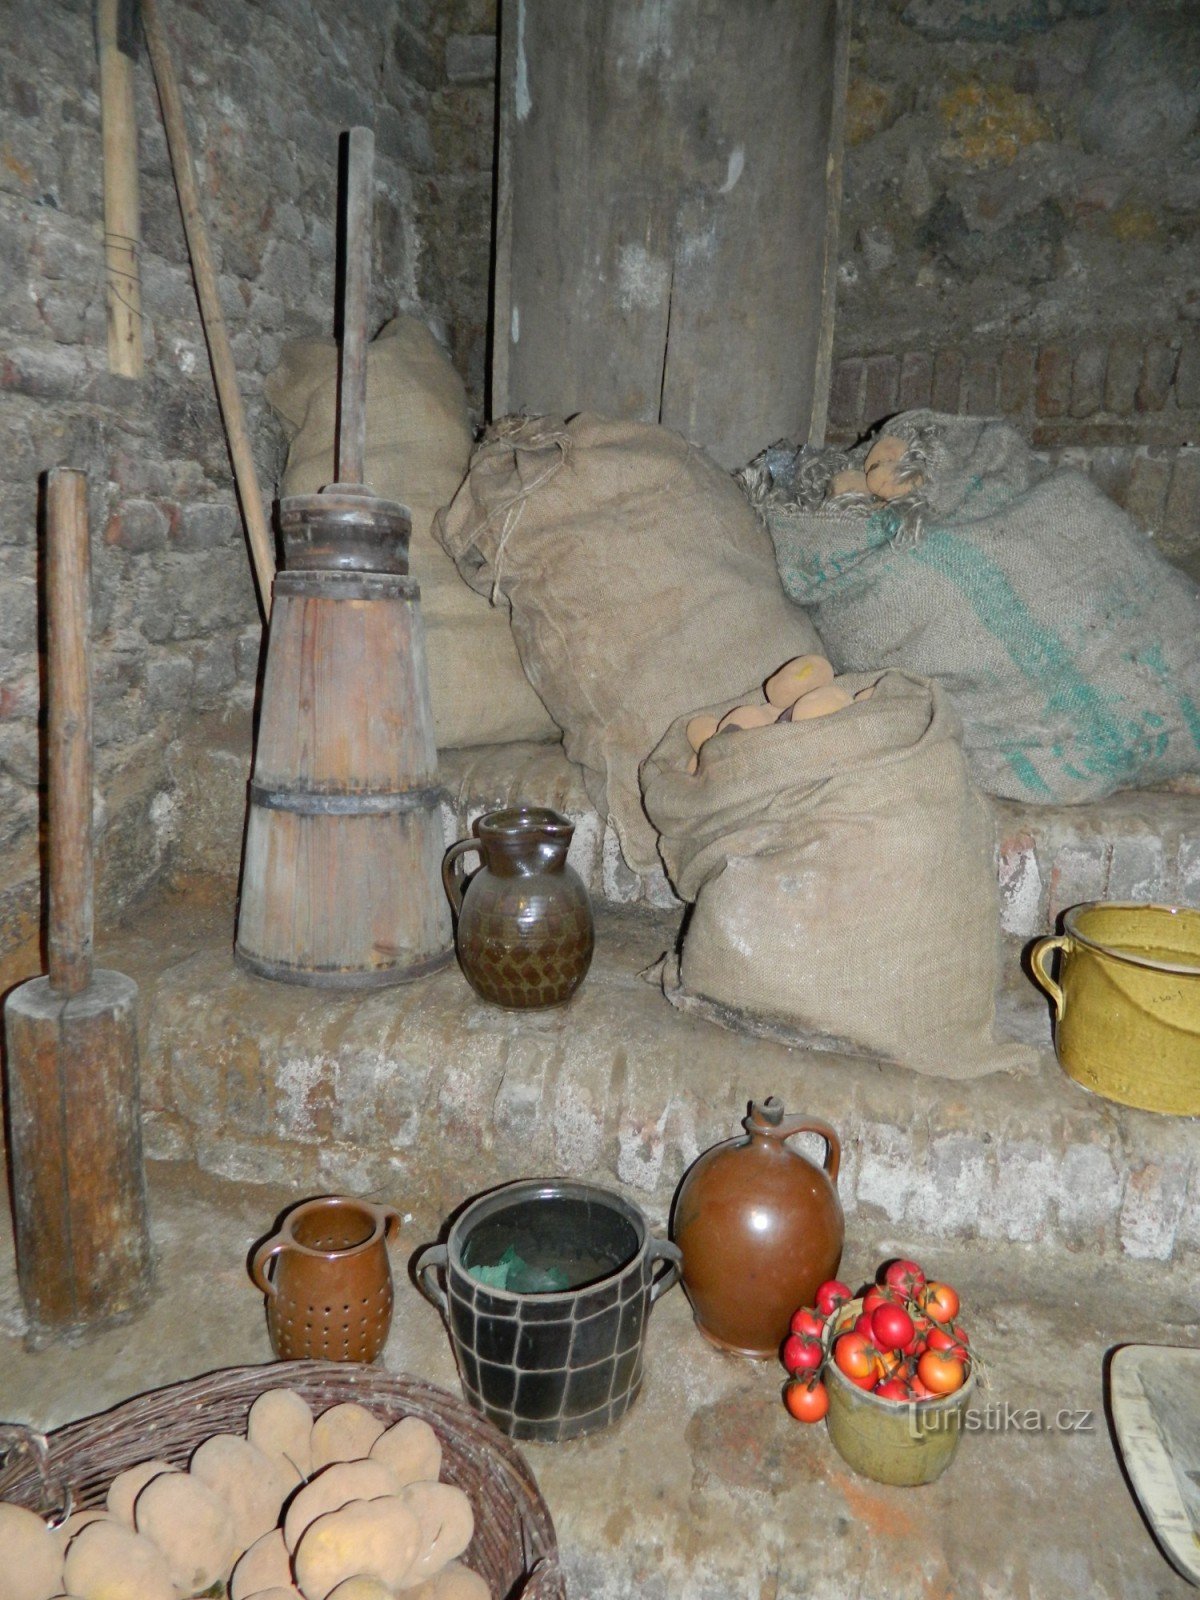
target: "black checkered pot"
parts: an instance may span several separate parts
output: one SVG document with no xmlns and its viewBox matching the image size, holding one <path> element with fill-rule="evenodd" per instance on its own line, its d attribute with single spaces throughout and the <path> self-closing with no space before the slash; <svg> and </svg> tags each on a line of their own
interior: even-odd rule
<svg viewBox="0 0 1200 1600">
<path fill-rule="evenodd" d="M 452 1224 L 446 1242 L 424 1249 L 416 1263 L 417 1282 L 446 1319 L 465 1398 L 504 1432 L 517 1439 L 555 1443 L 605 1427 L 626 1413 L 642 1386 L 645 1331 L 651 1305 L 679 1279 L 681 1256 L 675 1244 L 651 1236 L 643 1212 L 618 1194 L 596 1186 L 563 1179 L 519 1180 L 469 1202 Z M 516 1287 L 498 1287 L 498 1280 L 514 1274 Z M 441 1267 L 445 1289 L 433 1276 Z M 471 1269 L 483 1269 L 484 1282 Z"/>
</svg>

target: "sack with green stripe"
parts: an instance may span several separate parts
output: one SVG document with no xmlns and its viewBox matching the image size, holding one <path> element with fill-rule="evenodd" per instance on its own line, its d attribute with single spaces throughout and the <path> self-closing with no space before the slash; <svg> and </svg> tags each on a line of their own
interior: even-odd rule
<svg viewBox="0 0 1200 1600">
<path fill-rule="evenodd" d="M 887 504 L 862 493 L 825 498 L 833 472 L 865 457 L 866 445 L 851 453 L 769 450 L 741 475 L 771 532 L 788 596 L 807 608 L 839 673 L 892 667 L 941 680 L 963 720 L 965 749 L 974 780 L 992 794 L 1039 803 L 1078 803 L 1200 769 L 1200 588 L 1156 551 L 1150 539 L 1083 473 L 1047 465 L 1005 422 L 913 411 L 890 420 L 885 429 L 908 445 L 900 466 L 911 488 Z"/>
</svg>

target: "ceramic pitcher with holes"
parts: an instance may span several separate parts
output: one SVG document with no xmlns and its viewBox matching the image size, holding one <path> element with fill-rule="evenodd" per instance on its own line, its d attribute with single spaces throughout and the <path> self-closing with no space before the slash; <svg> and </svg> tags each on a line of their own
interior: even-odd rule
<svg viewBox="0 0 1200 1600">
<path fill-rule="evenodd" d="M 274 1352 L 280 1360 L 315 1359 L 371 1363 L 382 1353 L 391 1324 L 394 1296 L 386 1238 L 400 1223 L 395 1208 L 341 1195 L 306 1200 L 288 1213 L 278 1231 L 259 1246 L 252 1259 L 251 1277 L 266 1297 L 268 1330 Z"/>
</svg>

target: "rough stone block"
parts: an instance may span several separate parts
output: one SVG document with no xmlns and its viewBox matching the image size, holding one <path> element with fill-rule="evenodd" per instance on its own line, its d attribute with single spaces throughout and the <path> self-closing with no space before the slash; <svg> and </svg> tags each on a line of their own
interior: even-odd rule
<svg viewBox="0 0 1200 1600">
<path fill-rule="evenodd" d="M 930 403 L 932 389 L 933 361 L 931 356 L 924 352 L 908 352 L 902 357 L 899 380 L 898 409 L 902 411 L 927 407 Z"/>
<path fill-rule="evenodd" d="M 1162 838 L 1148 832 L 1141 834 L 1117 835 L 1112 841 L 1105 897 L 1114 900 L 1139 901 L 1161 901 L 1169 895 L 1166 853 L 1166 846 Z"/>
<path fill-rule="evenodd" d="M 1175 372 L 1175 401 L 1181 410 L 1200 410 L 1200 332 L 1190 331 L 1184 336 Z"/>
<path fill-rule="evenodd" d="M 239 513 L 233 505 L 225 503 L 192 503 L 181 506 L 173 540 L 176 548 L 187 551 L 215 549 L 240 542 L 242 535 Z"/>
<path fill-rule="evenodd" d="M 494 34 L 452 34 L 446 39 L 445 62 L 447 80 L 453 84 L 480 84 L 494 81 L 497 69 L 497 40 Z"/>
<path fill-rule="evenodd" d="M 110 519 L 104 533 L 105 542 L 133 553 L 142 553 L 166 548 L 170 524 L 167 512 L 156 502 L 142 499 L 130 499 L 120 503 Z"/>
<path fill-rule="evenodd" d="M 1037 858 L 1035 838 L 1028 831 L 1002 837 L 998 850 L 998 875 L 1001 925 L 1006 933 L 1028 937 L 1045 930 L 1046 922 L 1044 886 Z"/>
<path fill-rule="evenodd" d="M 1046 346 L 1039 351 L 1036 367 L 1036 409 L 1039 417 L 1055 417 L 1065 415 L 1069 409 L 1073 363 L 1070 351 L 1062 346 Z"/>
<path fill-rule="evenodd" d="M 1110 343 L 1105 375 L 1104 405 L 1106 410 L 1118 416 L 1131 416 L 1134 411 L 1136 393 L 1141 376 L 1143 352 L 1141 339 L 1133 332 L 1117 335 Z"/>
<path fill-rule="evenodd" d="M 1049 871 L 1045 859 L 1040 862 L 1042 872 L 1048 883 L 1047 913 L 1054 924 L 1062 912 L 1079 903 L 1104 898 L 1108 876 L 1109 846 L 1103 837 L 1079 833 L 1069 841 L 1049 850 Z"/>
<path fill-rule="evenodd" d="M 1160 412 L 1166 404 L 1169 395 L 1178 353 L 1172 346 L 1163 342 L 1156 342 L 1146 346 L 1143 357 L 1141 374 L 1135 396 L 1135 407 L 1138 412 Z"/>
<path fill-rule="evenodd" d="M 1161 531 L 1165 541 L 1184 549 L 1190 544 L 1194 551 L 1200 552 L 1200 447 L 1191 447 L 1179 450 L 1172 465 L 1170 480 L 1162 512 Z"/>
</svg>

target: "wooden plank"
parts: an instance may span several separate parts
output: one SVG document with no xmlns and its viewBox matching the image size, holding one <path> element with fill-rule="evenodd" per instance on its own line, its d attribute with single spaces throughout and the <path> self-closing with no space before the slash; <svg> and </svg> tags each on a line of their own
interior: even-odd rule
<svg viewBox="0 0 1200 1600">
<path fill-rule="evenodd" d="M 345 273 L 340 364 L 338 459 L 338 479 L 341 484 L 363 484 L 366 431 L 366 353 L 371 274 L 374 135 L 368 128 L 358 126 L 349 131 L 346 200 Z"/>
<path fill-rule="evenodd" d="M 133 61 L 122 46 L 119 23 L 120 0 L 96 0 L 96 24 L 100 81 L 108 360 L 111 373 L 140 379 L 144 370 L 139 253 L 141 247 L 137 129 L 134 96 Z"/>
<path fill-rule="evenodd" d="M 833 307 L 830 232 L 840 200 L 841 109 L 849 15 L 848 0 L 797 6 L 778 0 L 543 0 L 506 0 L 502 17 L 496 267 L 493 310 L 492 415 L 523 408 L 565 414 L 587 408 L 672 425 L 732 467 L 781 435 L 804 439 L 823 428 Z"/>
</svg>

